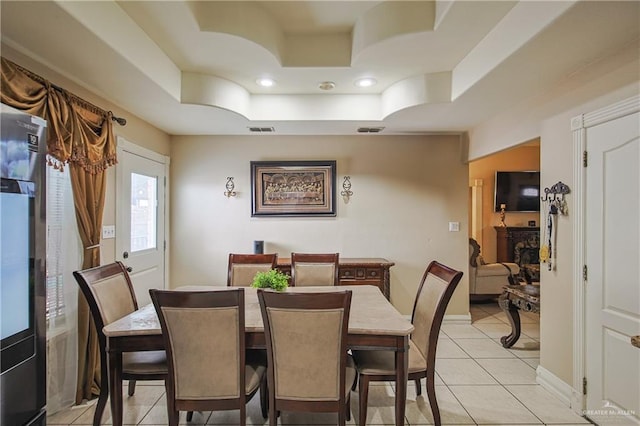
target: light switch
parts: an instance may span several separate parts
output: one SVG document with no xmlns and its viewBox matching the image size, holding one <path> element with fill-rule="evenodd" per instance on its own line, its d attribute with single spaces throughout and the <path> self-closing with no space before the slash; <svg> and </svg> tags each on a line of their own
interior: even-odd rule
<svg viewBox="0 0 640 426">
<path fill-rule="evenodd" d="M 449 231 L 452 232 L 459 232 L 460 230 L 460 223 L 458 222 L 449 222 Z"/>
<path fill-rule="evenodd" d="M 110 239 L 115 238 L 115 225 L 106 225 L 102 227 L 102 238 L 105 239 Z"/>
</svg>

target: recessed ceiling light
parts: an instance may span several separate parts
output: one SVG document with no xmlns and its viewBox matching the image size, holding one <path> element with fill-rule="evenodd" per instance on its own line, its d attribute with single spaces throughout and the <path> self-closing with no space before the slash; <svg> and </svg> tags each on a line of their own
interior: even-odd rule
<svg viewBox="0 0 640 426">
<path fill-rule="evenodd" d="M 354 84 L 358 87 L 362 87 L 362 88 L 366 87 L 370 87 L 376 84 L 378 82 L 373 78 L 362 78 L 357 80 L 356 80 Z"/>
<path fill-rule="evenodd" d="M 273 79 L 264 77 L 266 78 L 258 78 L 256 81 L 257 84 L 263 87 L 271 87 L 275 85 L 275 81 Z"/>
<path fill-rule="evenodd" d="M 330 81 L 324 81 L 319 84 L 319 89 L 327 91 L 330 90 L 334 89 L 336 85 L 334 82 Z"/>
</svg>

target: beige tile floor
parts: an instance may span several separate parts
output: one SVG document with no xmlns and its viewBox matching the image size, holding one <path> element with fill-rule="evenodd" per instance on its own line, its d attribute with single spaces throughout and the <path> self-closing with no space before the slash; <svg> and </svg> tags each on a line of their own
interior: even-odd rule
<svg viewBox="0 0 640 426">
<path fill-rule="evenodd" d="M 500 345 L 499 338 L 509 332 L 508 320 L 496 303 L 471 305 L 472 325 L 445 324 L 442 328 L 438 346 L 436 369 L 436 389 L 443 425 L 582 425 L 590 423 L 576 414 L 536 383 L 535 371 L 539 361 L 539 316 L 525 312 L 521 315 L 523 334 L 513 348 L 506 350 Z M 128 397 L 124 388 L 124 422 L 129 425 L 166 425 L 167 421 L 164 386 L 156 382 L 139 382 L 134 397 Z M 375 383 L 370 387 L 367 425 L 394 425 L 394 385 L 390 383 Z M 414 385 L 410 382 L 407 394 L 406 425 L 423 425 L 434 424 L 423 384 L 423 395 L 417 398 Z M 94 408 L 93 403 L 65 410 L 48 417 L 47 425 L 91 425 Z M 239 411 L 194 413 L 193 422 L 186 423 L 185 414 L 181 412 L 181 424 L 206 425 L 237 425 Z M 336 414 L 283 413 L 279 421 L 281 425 L 336 425 Z M 259 398 L 254 397 L 247 406 L 247 425 L 265 425 L 269 423 L 260 415 Z M 351 392 L 352 419 L 348 424 L 357 424 L 358 394 Z M 110 411 L 106 409 L 103 424 L 111 424 Z"/>
</svg>

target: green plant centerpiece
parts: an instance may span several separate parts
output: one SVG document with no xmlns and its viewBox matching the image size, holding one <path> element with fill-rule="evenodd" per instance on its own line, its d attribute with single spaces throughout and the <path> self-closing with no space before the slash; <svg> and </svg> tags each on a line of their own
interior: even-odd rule
<svg viewBox="0 0 640 426">
<path fill-rule="evenodd" d="M 252 283 L 252 287 L 257 288 L 269 288 L 281 292 L 287 290 L 288 284 L 289 276 L 275 269 L 272 269 L 266 272 L 257 272 L 254 278 Z"/>
</svg>

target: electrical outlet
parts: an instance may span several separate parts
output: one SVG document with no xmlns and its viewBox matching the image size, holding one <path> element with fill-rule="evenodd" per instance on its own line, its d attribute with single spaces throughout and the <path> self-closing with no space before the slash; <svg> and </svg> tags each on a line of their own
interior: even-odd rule
<svg viewBox="0 0 640 426">
<path fill-rule="evenodd" d="M 458 222 L 449 222 L 449 232 L 459 232 L 460 230 L 460 223 Z"/>
<path fill-rule="evenodd" d="M 106 225 L 102 227 L 102 238 L 105 239 L 110 239 L 115 238 L 115 225 Z"/>
</svg>

